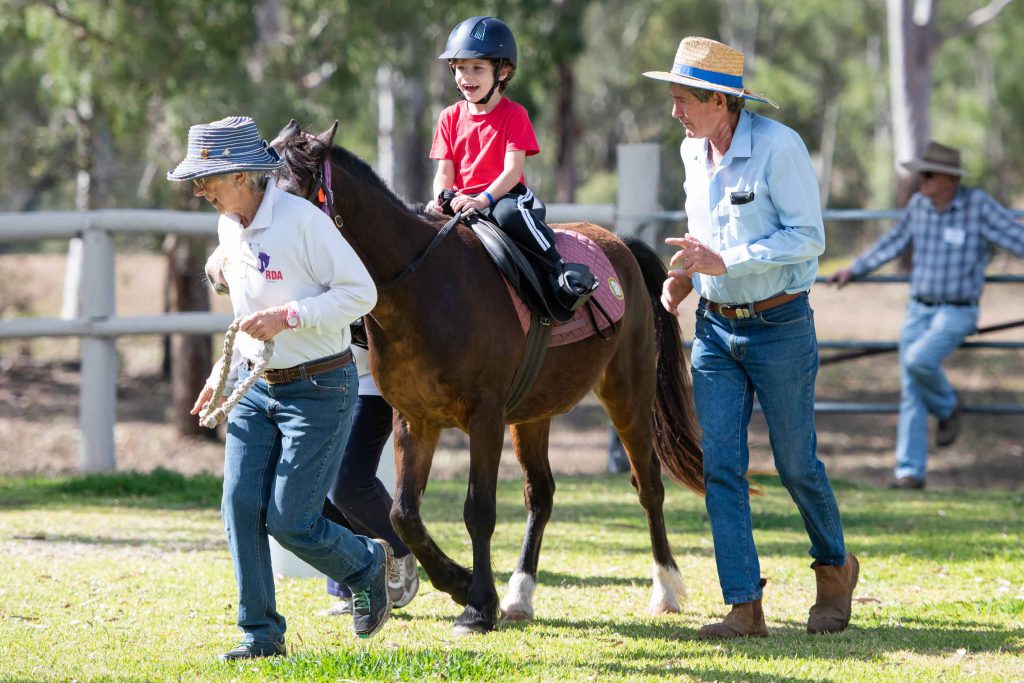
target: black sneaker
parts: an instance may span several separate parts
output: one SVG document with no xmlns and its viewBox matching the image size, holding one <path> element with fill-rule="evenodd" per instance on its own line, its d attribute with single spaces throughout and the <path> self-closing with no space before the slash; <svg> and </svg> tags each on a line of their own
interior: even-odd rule
<svg viewBox="0 0 1024 683">
<path fill-rule="evenodd" d="M 286 655 L 286 650 L 284 640 L 282 639 L 275 643 L 244 641 L 235 646 L 233 649 L 220 655 L 218 659 L 224 662 L 245 659 L 250 659 Z"/>
<path fill-rule="evenodd" d="M 586 265 L 573 263 L 569 264 L 561 263 L 561 271 L 556 278 L 556 284 L 555 297 L 559 304 L 569 311 L 575 311 L 582 307 L 590 298 L 600 284 Z"/>
<path fill-rule="evenodd" d="M 910 490 L 920 490 L 926 488 L 925 480 L 912 477 L 901 477 L 894 480 L 889 486 L 890 489 Z"/>
<path fill-rule="evenodd" d="M 355 634 L 361 638 L 371 637 L 379 631 L 389 618 L 392 604 L 387 588 L 388 578 L 393 570 L 394 561 L 393 550 L 386 541 L 373 538 L 373 542 L 380 545 L 384 553 L 384 562 L 366 586 L 360 591 L 351 586 L 352 591 L 353 621 Z"/>
<path fill-rule="evenodd" d="M 952 412 L 949 417 L 938 420 L 936 435 L 936 445 L 940 447 L 945 447 L 953 444 L 959 436 L 961 424 L 960 417 L 962 410 L 962 405 L 958 393 L 956 396 L 956 402 Z"/>
</svg>

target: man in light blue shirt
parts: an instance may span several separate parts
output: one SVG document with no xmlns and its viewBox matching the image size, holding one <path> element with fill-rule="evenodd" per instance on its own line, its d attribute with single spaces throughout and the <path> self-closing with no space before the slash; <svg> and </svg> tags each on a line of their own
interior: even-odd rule
<svg viewBox="0 0 1024 683">
<path fill-rule="evenodd" d="M 666 241 L 679 247 L 663 289 L 662 303 L 672 314 L 692 289 L 700 295 L 692 354 L 694 396 L 702 433 L 707 505 L 724 601 L 733 608 L 723 621 L 700 628 L 701 639 L 768 635 L 760 600 L 764 584 L 753 539 L 747 473 L 749 462 L 747 435 L 755 394 L 765 415 L 775 462 L 781 481 L 795 501 L 810 539 L 818 595 L 806 625 L 810 633 L 840 632 L 847 627 L 860 564 L 846 551 L 838 508 L 824 468 L 816 454 L 814 395 L 819 353 L 807 294 L 817 272 L 817 258 L 824 250 L 824 234 L 817 183 L 806 147 L 793 129 L 743 109 L 746 99 L 776 103 L 743 87 L 743 54 L 715 41 L 691 36 L 681 41 L 671 72 L 645 72 L 648 77 L 669 82 L 674 104 L 672 114 L 687 130 L 680 151 L 686 172 L 685 188 L 689 234 Z"/>
</svg>

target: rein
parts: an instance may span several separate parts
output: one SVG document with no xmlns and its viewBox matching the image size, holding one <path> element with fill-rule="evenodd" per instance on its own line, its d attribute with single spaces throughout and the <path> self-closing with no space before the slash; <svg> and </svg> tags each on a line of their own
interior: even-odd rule
<svg viewBox="0 0 1024 683">
<path fill-rule="evenodd" d="M 331 218 L 339 229 L 344 226 L 344 221 L 335 208 L 335 201 L 332 186 L 331 165 L 329 159 L 325 157 L 323 163 L 313 175 L 313 183 L 307 196 L 307 200 L 320 206 L 321 210 Z M 447 222 L 428 245 L 422 254 L 413 261 L 394 278 L 388 283 L 376 286 L 378 291 L 383 291 L 395 286 L 408 277 L 417 269 L 429 255 L 445 238 L 464 215 L 459 211 Z"/>
<path fill-rule="evenodd" d="M 236 386 L 228 398 L 224 400 L 224 391 L 230 371 L 235 338 L 238 331 L 241 318 L 233 321 L 226 333 L 224 339 L 222 364 L 217 384 L 212 398 L 200 415 L 200 421 L 203 426 L 212 429 L 225 419 L 230 410 L 235 406 L 262 375 L 273 354 L 274 344 L 272 340 L 265 342 L 258 361 L 250 375 L 240 384 Z"/>
<path fill-rule="evenodd" d="M 376 286 L 378 291 L 384 291 L 396 285 L 411 275 L 425 260 L 429 255 L 444 239 L 451 231 L 454 226 L 463 218 L 463 212 L 457 212 L 442 228 L 428 245 L 422 254 L 413 261 L 394 278 L 389 282 L 385 284 Z"/>
</svg>

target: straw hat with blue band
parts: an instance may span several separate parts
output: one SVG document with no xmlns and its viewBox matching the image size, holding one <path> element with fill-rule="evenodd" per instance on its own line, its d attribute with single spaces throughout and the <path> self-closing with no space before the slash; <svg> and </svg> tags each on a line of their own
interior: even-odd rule
<svg viewBox="0 0 1024 683">
<path fill-rule="evenodd" d="M 266 141 L 261 139 L 252 118 L 235 116 L 206 124 L 194 125 L 189 129 L 187 155 L 174 170 L 167 172 L 167 179 L 173 181 L 184 181 L 229 173 L 274 170 L 284 163 L 277 152 Z"/>
<path fill-rule="evenodd" d="M 765 96 L 746 89 L 743 84 L 744 58 L 743 53 L 716 41 L 700 37 L 687 37 L 680 42 L 671 72 L 658 71 L 644 72 L 645 77 L 677 84 L 719 92 L 766 103 L 778 109 L 778 104 Z"/>
</svg>

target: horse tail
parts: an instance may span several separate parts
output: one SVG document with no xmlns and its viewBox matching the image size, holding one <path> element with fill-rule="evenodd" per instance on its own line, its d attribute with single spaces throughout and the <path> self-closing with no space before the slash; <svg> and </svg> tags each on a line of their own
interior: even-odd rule
<svg viewBox="0 0 1024 683">
<path fill-rule="evenodd" d="M 623 240 L 638 262 L 650 299 L 654 317 L 657 349 L 657 380 L 655 406 L 653 417 L 654 447 L 655 453 L 662 466 L 674 480 L 698 493 L 704 494 L 703 461 L 699 428 L 696 422 L 692 386 L 687 368 L 683 340 L 677 319 L 663 308 L 660 302 L 662 287 L 667 275 L 667 269 L 653 248 L 637 238 L 628 237 Z"/>
</svg>

